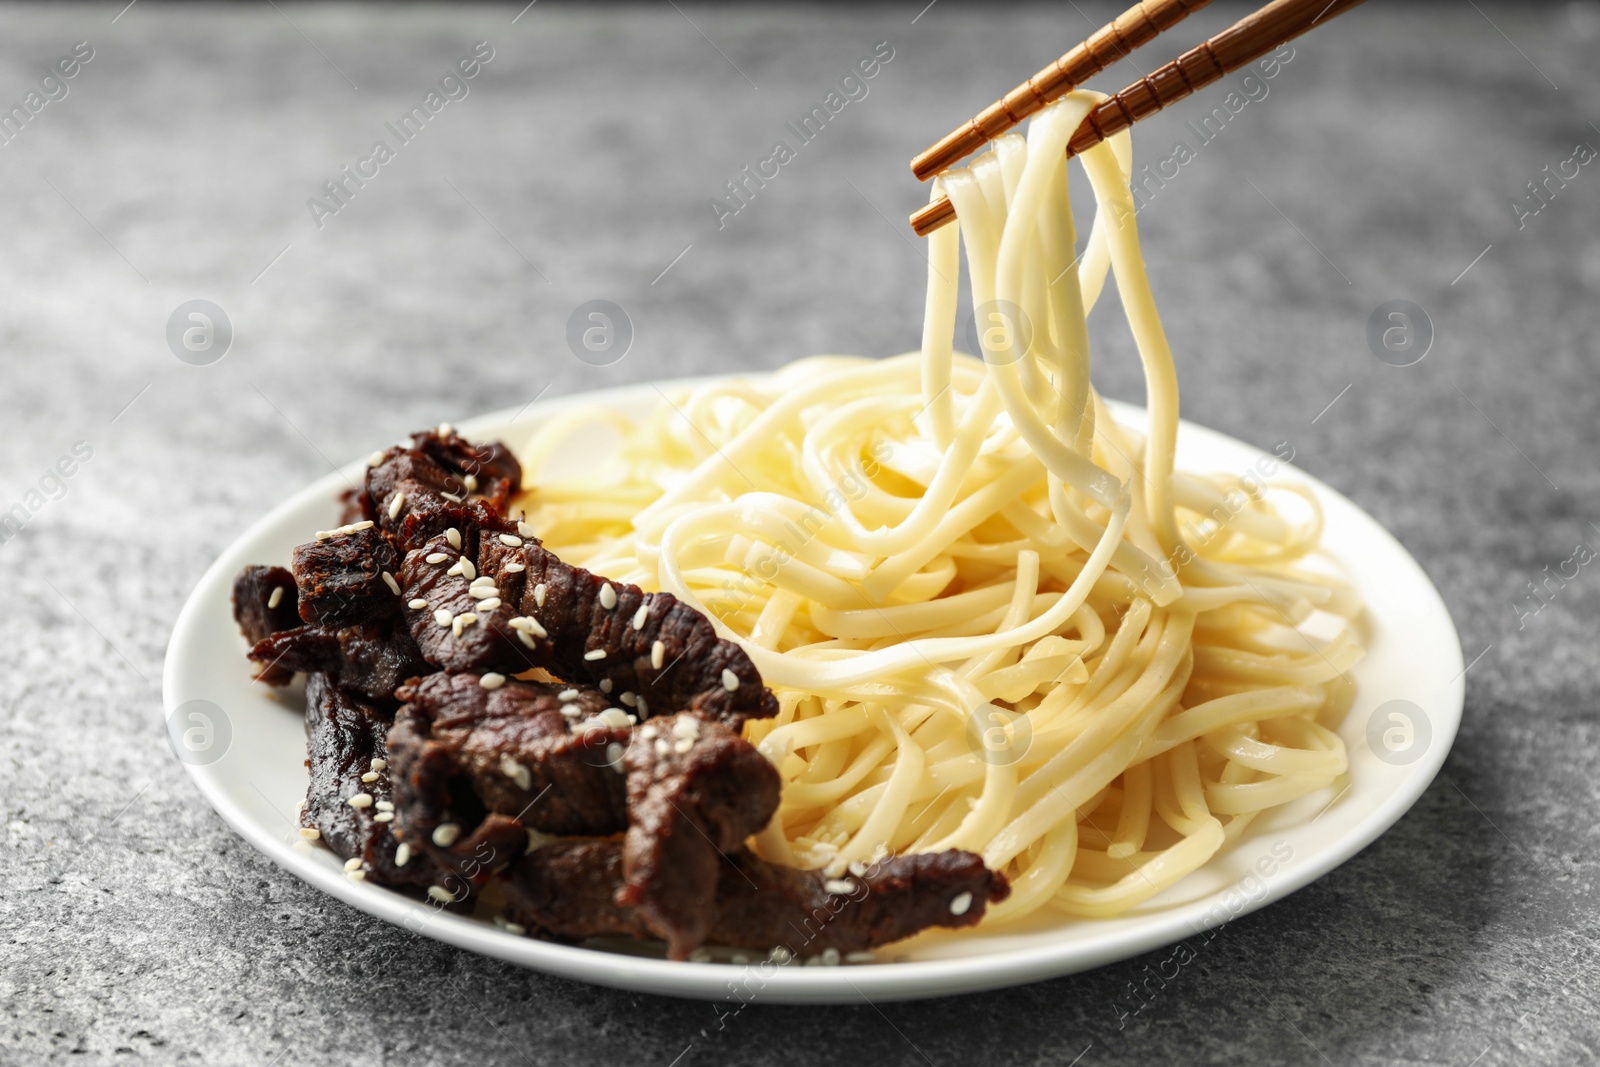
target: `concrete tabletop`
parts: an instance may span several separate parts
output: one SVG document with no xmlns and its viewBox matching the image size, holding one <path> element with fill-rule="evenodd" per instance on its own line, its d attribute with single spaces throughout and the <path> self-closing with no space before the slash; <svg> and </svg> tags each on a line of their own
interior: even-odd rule
<svg viewBox="0 0 1600 1067">
<path fill-rule="evenodd" d="M 11 521 L 0 544 L 0 793 L 7 847 L 0 861 L 0 1062 L 673 1064 L 1580 1063 L 1600 1045 L 1596 960 L 1597 718 L 1597 321 L 1600 280 L 1600 3 L 1371 3 L 1304 38 L 1267 76 L 1235 77 L 1138 130 L 1144 248 L 1181 371 L 1185 416 L 1267 448 L 1290 441 L 1298 463 L 1368 509 L 1414 553 L 1449 601 L 1469 660 L 1465 722 L 1443 772 L 1414 809 L 1372 847 L 1306 890 L 1229 925 L 1175 978 L 1149 981 L 1167 952 L 1024 988 L 940 1001 L 741 1010 L 578 985 L 416 938 L 316 892 L 245 845 L 204 802 L 166 746 L 159 684 L 170 626 L 199 574 L 264 509 L 330 469 L 414 428 L 534 399 L 645 379 L 762 368 L 821 351 L 887 355 L 918 344 L 926 263 L 903 218 L 926 195 L 905 169 L 908 157 L 1114 14 L 1123 0 L 1013 8 L 915 0 L 869 7 L 567 7 L 162 6 L 108 3 L 5 8 L 1 21 L 0 214 L 0 509 Z M 633 334 L 625 359 L 577 359 L 566 340 L 573 310 L 599 298 L 621 307 Z M 1124 330 L 1108 311 L 1095 373 L 1103 392 L 1139 401 L 1142 381 Z M 1174 37 L 1190 43 L 1243 12 L 1219 2 Z M 799 137 L 793 128 L 836 91 L 843 105 Z"/>
</svg>

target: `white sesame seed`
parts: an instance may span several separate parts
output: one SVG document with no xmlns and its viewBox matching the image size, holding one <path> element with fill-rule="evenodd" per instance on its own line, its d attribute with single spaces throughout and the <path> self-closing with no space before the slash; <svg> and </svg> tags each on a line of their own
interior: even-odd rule
<svg viewBox="0 0 1600 1067">
<path fill-rule="evenodd" d="M 651 604 L 646 600 L 637 610 L 632 618 L 632 626 L 635 631 L 640 631 L 649 615 Z"/>
<path fill-rule="evenodd" d="M 692 949 L 688 956 L 688 962 L 695 963 L 704 963 L 711 962 L 713 957 L 709 949 L 702 946 Z"/>
<path fill-rule="evenodd" d="M 394 805 L 392 801 L 386 800 L 377 800 L 374 805 L 377 810 L 382 811 L 394 811 Z"/>
<path fill-rule="evenodd" d="M 863 861 L 857 860 L 848 864 L 849 873 L 858 877 L 864 877 L 866 872 L 867 866 Z"/>
<path fill-rule="evenodd" d="M 561 714 L 569 719 L 575 719 L 582 714 L 581 706 L 574 704 L 563 704 L 560 708 Z"/>
<path fill-rule="evenodd" d="M 606 658 L 606 651 L 602 649 L 594 649 L 585 653 L 584 658 L 587 661 L 599 661 Z"/>
<path fill-rule="evenodd" d="M 449 558 L 445 553 L 439 552 L 429 553 L 425 558 L 426 562 L 432 564 L 439 564 L 444 562 Z"/>
<path fill-rule="evenodd" d="M 532 635 L 524 631 L 518 631 L 518 639 L 527 647 L 531 649 L 536 649 L 537 645 Z"/>
<path fill-rule="evenodd" d="M 360 532 L 372 528 L 375 523 L 371 520 L 363 520 L 340 528 L 336 533 L 349 534 Z"/>
<path fill-rule="evenodd" d="M 478 487 L 478 481 L 473 474 L 469 473 L 463 476 L 463 483 L 468 492 L 476 491 Z"/>
<path fill-rule="evenodd" d="M 519 520 L 517 524 L 518 532 L 523 538 L 531 538 L 535 537 L 535 532 L 532 526 L 524 521 Z"/>
<path fill-rule="evenodd" d="M 411 849 L 408 843 L 402 843 L 398 845 L 394 858 L 395 866 L 402 867 L 406 865 L 411 857 Z"/>
<path fill-rule="evenodd" d="M 447 575 L 459 575 L 463 574 L 463 569 L 464 559 L 458 558 L 447 571 Z"/>
<path fill-rule="evenodd" d="M 629 726 L 637 725 L 638 721 L 638 715 L 629 714 L 627 717 L 627 721 Z"/>
<path fill-rule="evenodd" d="M 346 872 L 346 877 L 353 881 L 364 881 L 366 878 L 366 872 L 362 870 L 351 870 Z"/>
<path fill-rule="evenodd" d="M 847 895 L 855 891 L 855 883 L 848 880 L 838 879 L 830 879 L 824 882 L 824 890 L 830 894 Z"/>
<path fill-rule="evenodd" d="M 526 569 L 524 564 L 520 563 L 512 562 L 503 565 L 502 570 L 507 573 L 520 573 Z"/>
<path fill-rule="evenodd" d="M 509 624 L 514 628 L 542 638 L 548 638 L 548 632 L 539 621 L 531 616 L 521 616 L 511 619 Z"/>
<path fill-rule="evenodd" d="M 523 790 L 530 790 L 532 782 L 531 773 L 527 767 L 506 755 L 502 755 L 500 763 L 500 771 L 507 777 L 512 779 Z"/>
<path fill-rule="evenodd" d="M 282 601 L 284 594 L 284 587 L 278 586 L 273 589 L 268 599 L 267 606 L 269 610 L 276 609 Z"/>
<path fill-rule="evenodd" d="M 449 422 L 441 422 L 437 428 L 437 432 L 439 436 L 450 436 L 454 434 L 454 428 Z"/>
<path fill-rule="evenodd" d="M 320 530 L 315 532 L 315 537 L 317 541 L 325 540 L 331 537 L 332 533 L 326 530 Z"/>
<path fill-rule="evenodd" d="M 463 629 L 474 624 L 478 621 L 478 616 L 472 612 L 465 612 L 455 617 Z"/>
<path fill-rule="evenodd" d="M 698 737 L 699 731 L 698 721 L 691 717 L 685 716 L 674 719 L 671 728 L 673 736 L 681 739 L 686 738 L 694 739 Z"/>
<path fill-rule="evenodd" d="M 393 574 L 386 570 L 382 572 L 382 577 L 385 583 L 396 596 L 401 595 L 401 589 Z"/>
<path fill-rule="evenodd" d="M 610 707 L 603 710 L 597 718 L 606 726 L 614 728 L 624 728 L 628 725 L 627 720 L 628 715 L 619 708 Z"/>
<path fill-rule="evenodd" d="M 383 758 L 373 758 L 369 764 L 372 770 L 381 772 L 387 768 L 387 760 Z"/>
<path fill-rule="evenodd" d="M 658 758 L 665 758 L 671 751 L 671 747 L 670 743 L 664 739 L 657 739 L 654 744 L 654 752 Z"/>
<path fill-rule="evenodd" d="M 347 801 L 348 805 L 354 808 L 361 809 L 370 807 L 373 803 L 373 799 L 371 795 L 364 792 L 360 792 L 350 797 Z"/>
<path fill-rule="evenodd" d="M 779 945 L 775 947 L 771 950 L 770 957 L 772 961 L 781 965 L 787 964 L 794 958 L 792 953 L 787 947 Z"/>
<path fill-rule="evenodd" d="M 429 897 L 444 904 L 452 901 L 453 897 L 451 893 L 443 887 L 435 885 L 429 887 L 427 892 Z"/>
<path fill-rule="evenodd" d="M 568 688 L 557 693 L 557 700 L 564 702 L 576 701 L 580 696 L 580 691 L 574 688 Z"/>
<path fill-rule="evenodd" d="M 955 916 L 960 916 L 965 914 L 969 909 L 972 903 L 972 893 L 964 891 L 953 898 L 949 906 L 950 913 Z"/>
<path fill-rule="evenodd" d="M 453 617 L 451 612 L 443 608 L 434 610 L 433 617 L 436 623 L 441 627 L 447 627 L 451 626 Z"/>
<path fill-rule="evenodd" d="M 875 954 L 869 950 L 857 951 L 846 954 L 844 958 L 845 962 L 857 964 L 874 962 Z"/>
<path fill-rule="evenodd" d="M 608 583 L 602 585 L 599 595 L 599 601 L 602 607 L 606 610 L 613 610 L 617 604 L 617 594 L 614 586 Z"/>
<path fill-rule="evenodd" d="M 361 780 L 364 782 L 373 782 L 378 780 L 379 776 L 377 772 L 373 771 L 368 771 L 361 776 Z"/>
<path fill-rule="evenodd" d="M 417 598 L 408 601 L 408 607 L 414 610 L 420 610 L 428 607 L 428 600 L 421 598 Z"/>
<path fill-rule="evenodd" d="M 613 770 L 620 774 L 625 774 L 624 757 L 625 751 L 623 746 L 617 742 L 611 742 L 606 749 L 607 762 Z"/>
<path fill-rule="evenodd" d="M 491 690 L 498 689 L 506 683 L 506 676 L 497 672 L 490 672 L 483 674 L 480 678 L 479 683 L 482 688 L 486 690 Z"/>
<path fill-rule="evenodd" d="M 477 572 L 474 564 L 464 558 L 459 561 L 462 575 L 470 581 L 476 576 Z"/>
<path fill-rule="evenodd" d="M 391 499 L 387 509 L 387 513 L 388 517 L 391 521 L 397 519 L 405 504 L 406 498 L 405 494 L 397 492 Z"/>
<path fill-rule="evenodd" d="M 391 822 L 394 818 L 394 812 L 390 811 L 379 811 L 373 817 L 375 822 L 382 823 L 386 823 Z"/>
<path fill-rule="evenodd" d="M 836 966 L 840 963 L 841 955 L 837 948 L 829 947 L 824 950 L 820 957 L 821 964 L 825 966 Z"/>
<path fill-rule="evenodd" d="M 685 738 L 677 741 L 673 747 L 674 751 L 678 754 L 686 754 L 693 748 L 694 740 L 689 738 Z"/>
<path fill-rule="evenodd" d="M 619 698 L 620 703 L 628 707 L 635 707 L 637 703 L 637 696 L 631 692 L 623 692 Z"/>
<path fill-rule="evenodd" d="M 316 840 L 320 838 L 320 832 L 317 828 L 309 827 L 300 827 L 299 832 L 300 836 L 307 840 Z"/>
<path fill-rule="evenodd" d="M 452 636 L 456 638 L 460 638 L 464 624 L 459 616 L 452 620 Z"/>
<path fill-rule="evenodd" d="M 741 952 L 735 952 L 730 957 L 730 962 L 736 965 L 747 965 L 751 962 L 751 958 L 748 954 Z"/>
<path fill-rule="evenodd" d="M 459 495 L 444 491 L 440 491 L 440 496 L 454 503 L 459 503 L 463 502 L 463 497 Z"/>
<path fill-rule="evenodd" d="M 547 587 L 545 583 L 537 583 L 534 589 L 534 596 L 536 604 L 540 608 L 544 607 L 547 593 Z"/>
<path fill-rule="evenodd" d="M 651 651 L 651 664 L 652 668 L 659 671 L 663 668 L 665 660 L 665 646 L 663 641 L 658 640 L 653 643 Z"/>
<path fill-rule="evenodd" d="M 459 825 L 454 823 L 442 823 L 432 832 L 432 842 L 439 847 L 449 847 L 458 839 L 461 829 Z"/>
<path fill-rule="evenodd" d="M 363 862 L 361 858 L 357 857 L 353 857 L 346 860 L 343 867 L 347 871 L 359 869 Z"/>
<path fill-rule="evenodd" d="M 613 688 L 613 683 L 611 679 L 606 678 L 601 680 L 598 687 L 603 693 L 610 694 Z"/>
<path fill-rule="evenodd" d="M 500 607 L 503 601 L 498 597 L 489 597 L 478 602 L 476 606 L 478 611 L 488 613 Z"/>
<path fill-rule="evenodd" d="M 725 668 L 722 672 L 721 677 L 721 681 L 724 688 L 730 692 L 736 691 L 739 687 L 740 681 L 736 674 L 730 669 Z"/>
<path fill-rule="evenodd" d="M 519 924 L 511 922 L 506 922 L 504 929 L 510 934 L 519 936 L 526 933 L 525 927 Z"/>
<path fill-rule="evenodd" d="M 462 544 L 462 540 L 461 535 L 458 529 L 453 527 L 446 529 L 445 534 L 446 538 L 452 548 L 459 550 Z"/>
<path fill-rule="evenodd" d="M 524 541 L 520 537 L 511 534 L 501 533 L 498 538 L 501 543 L 509 547 L 523 547 Z"/>
<path fill-rule="evenodd" d="M 838 878 L 847 872 L 847 862 L 841 857 L 834 857 L 824 868 L 824 872 L 825 876 L 831 879 Z"/>
<path fill-rule="evenodd" d="M 367 465 L 370 467 L 377 467 L 384 461 L 384 452 L 381 450 L 375 450 L 368 456 Z"/>
<path fill-rule="evenodd" d="M 640 717 L 644 717 L 648 715 L 648 708 L 645 696 L 639 696 L 637 699 L 637 709 Z"/>
</svg>

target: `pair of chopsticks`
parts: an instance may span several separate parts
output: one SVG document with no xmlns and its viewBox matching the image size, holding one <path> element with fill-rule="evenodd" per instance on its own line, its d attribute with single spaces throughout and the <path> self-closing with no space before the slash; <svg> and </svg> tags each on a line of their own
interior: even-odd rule
<svg viewBox="0 0 1600 1067">
<path fill-rule="evenodd" d="M 1356 6 L 1363 0 L 1275 0 L 1091 109 L 1068 143 L 1067 157 L 1076 155 L 1266 54 L 1286 42 Z M 911 161 L 912 171 L 919 180 L 928 180 L 1154 38 L 1206 4 L 1211 0 L 1144 0 Z M 955 218 L 954 207 L 942 196 L 911 215 L 911 226 L 919 236 L 925 236 Z"/>
</svg>

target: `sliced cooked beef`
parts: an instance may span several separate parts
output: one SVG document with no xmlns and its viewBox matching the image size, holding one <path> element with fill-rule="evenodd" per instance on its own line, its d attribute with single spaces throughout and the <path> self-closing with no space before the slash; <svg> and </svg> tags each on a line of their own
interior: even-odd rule
<svg viewBox="0 0 1600 1067">
<path fill-rule="evenodd" d="M 253 645 L 275 633 L 300 626 L 295 578 L 286 568 L 273 566 L 247 565 L 235 580 L 231 597 L 234 618 L 245 638 Z M 256 676 L 258 680 L 274 686 L 287 685 L 293 678 L 294 668 L 275 666 L 269 661 Z"/>
<path fill-rule="evenodd" d="M 988 870 L 978 855 L 963 851 L 949 851 L 889 857 L 857 874 L 831 879 L 817 871 L 805 871 L 767 863 L 745 851 L 723 867 L 717 890 L 717 914 L 709 940 L 715 943 L 757 950 L 781 945 L 797 956 L 812 956 L 831 948 L 844 954 L 889 944 L 931 927 L 967 928 L 980 922 L 989 904 L 1004 900 L 1011 892 L 1005 876 Z"/>
<path fill-rule="evenodd" d="M 310 782 L 300 820 L 303 827 L 316 830 L 322 841 L 342 859 L 359 859 L 364 877 L 384 885 L 431 885 L 440 880 L 441 873 L 427 856 L 408 848 L 403 851 L 392 830 L 393 809 L 386 763 L 387 721 L 375 706 L 356 699 L 323 674 L 311 674 L 306 681 L 306 731 L 308 739 Z"/>
<path fill-rule="evenodd" d="M 363 510 L 393 538 L 400 551 L 406 552 L 451 527 L 466 531 L 485 525 L 501 526 L 500 514 L 521 485 L 521 469 L 504 444 L 474 445 L 445 427 L 413 435 L 411 446 L 390 448 L 368 469 L 362 500 Z"/>
<path fill-rule="evenodd" d="M 738 735 L 745 718 L 775 715 L 778 704 L 741 647 L 718 638 L 711 621 L 673 596 L 606 579 L 561 561 L 504 511 L 521 482 L 521 469 L 502 444 L 474 445 L 443 426 L 373 457 L 362 491 L 343 498 L 343 527 L 295 551 L 295 571 L 248 567 L 235 583 L 234 611 L 265 679 L 279 685 L 306 670 L 311 783 L 302 822 L 374 882 L 426 886 L 435 902 L 466 911 L 483 883 L 503 870 L 513 918 L 549 937 L 579 939 L 605 934 L 663 938 L 680 959 L 704 942 L 764 950 L 781 944 L 800 955 L 871 948 L 932 925 L 969 926 L 1010 889 L 967 852 L 896 858 L 846 880 L 765 864 L 744 845 L 775 813 L 781 783 L 770 763 Z M 570 684 L 507 680 L 537 667 Z"/>
<path fill-rule="evenodd" d="M 715 915 L 705 904 L 714 897 L 726 855 L 739 851 L 748 837 L 765 826 L 777 809 L 782 782 L 769 760 L 735 732 L 692 713 L 656 717 L 640 728 L 627 752 L 629 825 L 625 841 L 625 880 L 617 901 L 631 907 L 657 935 L 668 941 L 671 958 L 682 959 L 704 940 Z"/>
<path fill-rule="evenodd" d="M 512 621 L 518 614 L 515 603 L 499 595 L 492 576 L 479 574 L 472 560 L 477 529 L 451 527 L 408 552 L 398 572 L 406 604 L 404 615 L 408 627 L 426 659 L 450 671 L 520 673 L 541 664 L 537 661 L 538 645 L 531 633 L 513 628 Z"/>
<path fill-rule="evenodd" d="M 425 608 L 406 610 L 407 623 L 427 659 L 449 670 L 516 674 L 537 666 L 572 682 L 584 682 L 643 704 L 640 717 L 656 711 L 691 710 L 736 726 L 746 718 L 775 715 L 778 704 L 746 653 L 736 643 L 717 638 L 710 620 L 667 593 L 646 593 L 636 586 L 610 581 L 560 560 L 519 524 L 517 533 L 485 525 L 450 527 L 407 552 L 399 573 L 406 604 L 425 601 Z"/>
<path fill-rule="evenodd" d="M 609 703 L 597 690 L 554 684 L 502 680 L 466 674 L 433 674 L 401 689 L 399 695 L 406 701 L 390 734 L 391 772 L 396 784 L 398 825 L 404 838 L 431 846 L 440 826 L 452 825 L 464 836 L 488 813 L 517 820 L 522 826 L 555 835 L 620 833 L 628 824 L 622 758 L 630 727 L 618 711 L 598 719 Z"/>
<path fill-rule="evenodd" d="M 553 941 L 578 942 L 595 936 L 622 936 L 650 940 L 655 936 L 635 910 L 615 902 L 616 892 L 623 880 L 623 849 L 617 841 L 600 839 L 570 839 L 551 842 L 530 851 L 505 871 L 499 883 L 507 900 L 506 917 L 528 928 L 531 933 Z"/>
<path fill-rule="evenodd" d="M 987 871 L 979 857 L 959 850 L 888 858 L 858 874 L 830 880 L 824 873 L 771 865 L 741 848 L 722 865 L 714 897 L 704 903 L 711 918 L 704 943 L 766 952 L 779 946 L 796 956 L 816 955 L 832 949 L 841 954 L 871 949 L 897 941 L 930 927 L 966 927 L 980 922 L 989 903 L 1001 901 L 1011 892 L 1004 876 Z M 623 880 L 623 846 L 610 840 L 559 841 L 530 851 L 503 873 L 508 918 L 547 938 L 575 941 L 604 935 L 645 937 L 654 932 L 636 911 L 606 893 L 607 887 L 619 888 Z"/>
<path fill-rule="evenodd" d="M 306 623 L 337 626 L 385 619 L 399 610 L 399 584 L 393 573 L 398 570 L 399 558 L 390 542 L 376 526 L 364 522 L 321 534 L 317 539 L 294 548 L 293 569 L 299 595 L 299 615 Z"/>
<path fill-rule="evenodd" d="M 325 673 L 353 694 L 393 710 L 395 690 L 408 679 L 431 670 L 409 633 L 396 622 L 376 622 L 343 627 L 323 626 L 302 626 L 270 635 L 253 648 L 249 657 L 275 670 Z"/>
<path fill-rule="evenodd" d="M 507 446 L 500 442 L 474 443 L 462 437 L 451 427 L 443 426 L 436 430 L 412 434 L 412 447 L 428 456 L 442 468 L 458 476 L 468 493 L 478 495 L 498 513 L 503 514 L 512 496 L 520 490 L 522 474 L 520 464 Z"/>
</svg>

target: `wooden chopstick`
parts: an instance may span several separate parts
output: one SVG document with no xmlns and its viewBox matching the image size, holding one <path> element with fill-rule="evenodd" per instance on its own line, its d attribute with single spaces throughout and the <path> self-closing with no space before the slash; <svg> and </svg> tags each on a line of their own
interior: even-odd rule
<svg viewBox="0 0 1600 1067">
<path fill-rule="evenodd" d="M 1206 86 L 1290 40 L 1358 5 L 1363 0 L 1276 0 L 1100 103 L 1088 114 L 1070 139 L 1066 154 L 1070 158 Z M 911 215 L 911 227 L 920 236 L 926 236 L 956 217 L 949 199 L 941 197 Z"/>
<path fill-rule="evenodd" d="M 1207 5 L 1212 0 L 1142 0 L 1084 41 L 915 158 L 910 165 L 918 181 L 926 181 L 1059 98 L 1173 26 L 1193 12 Z"/>
</svg>

